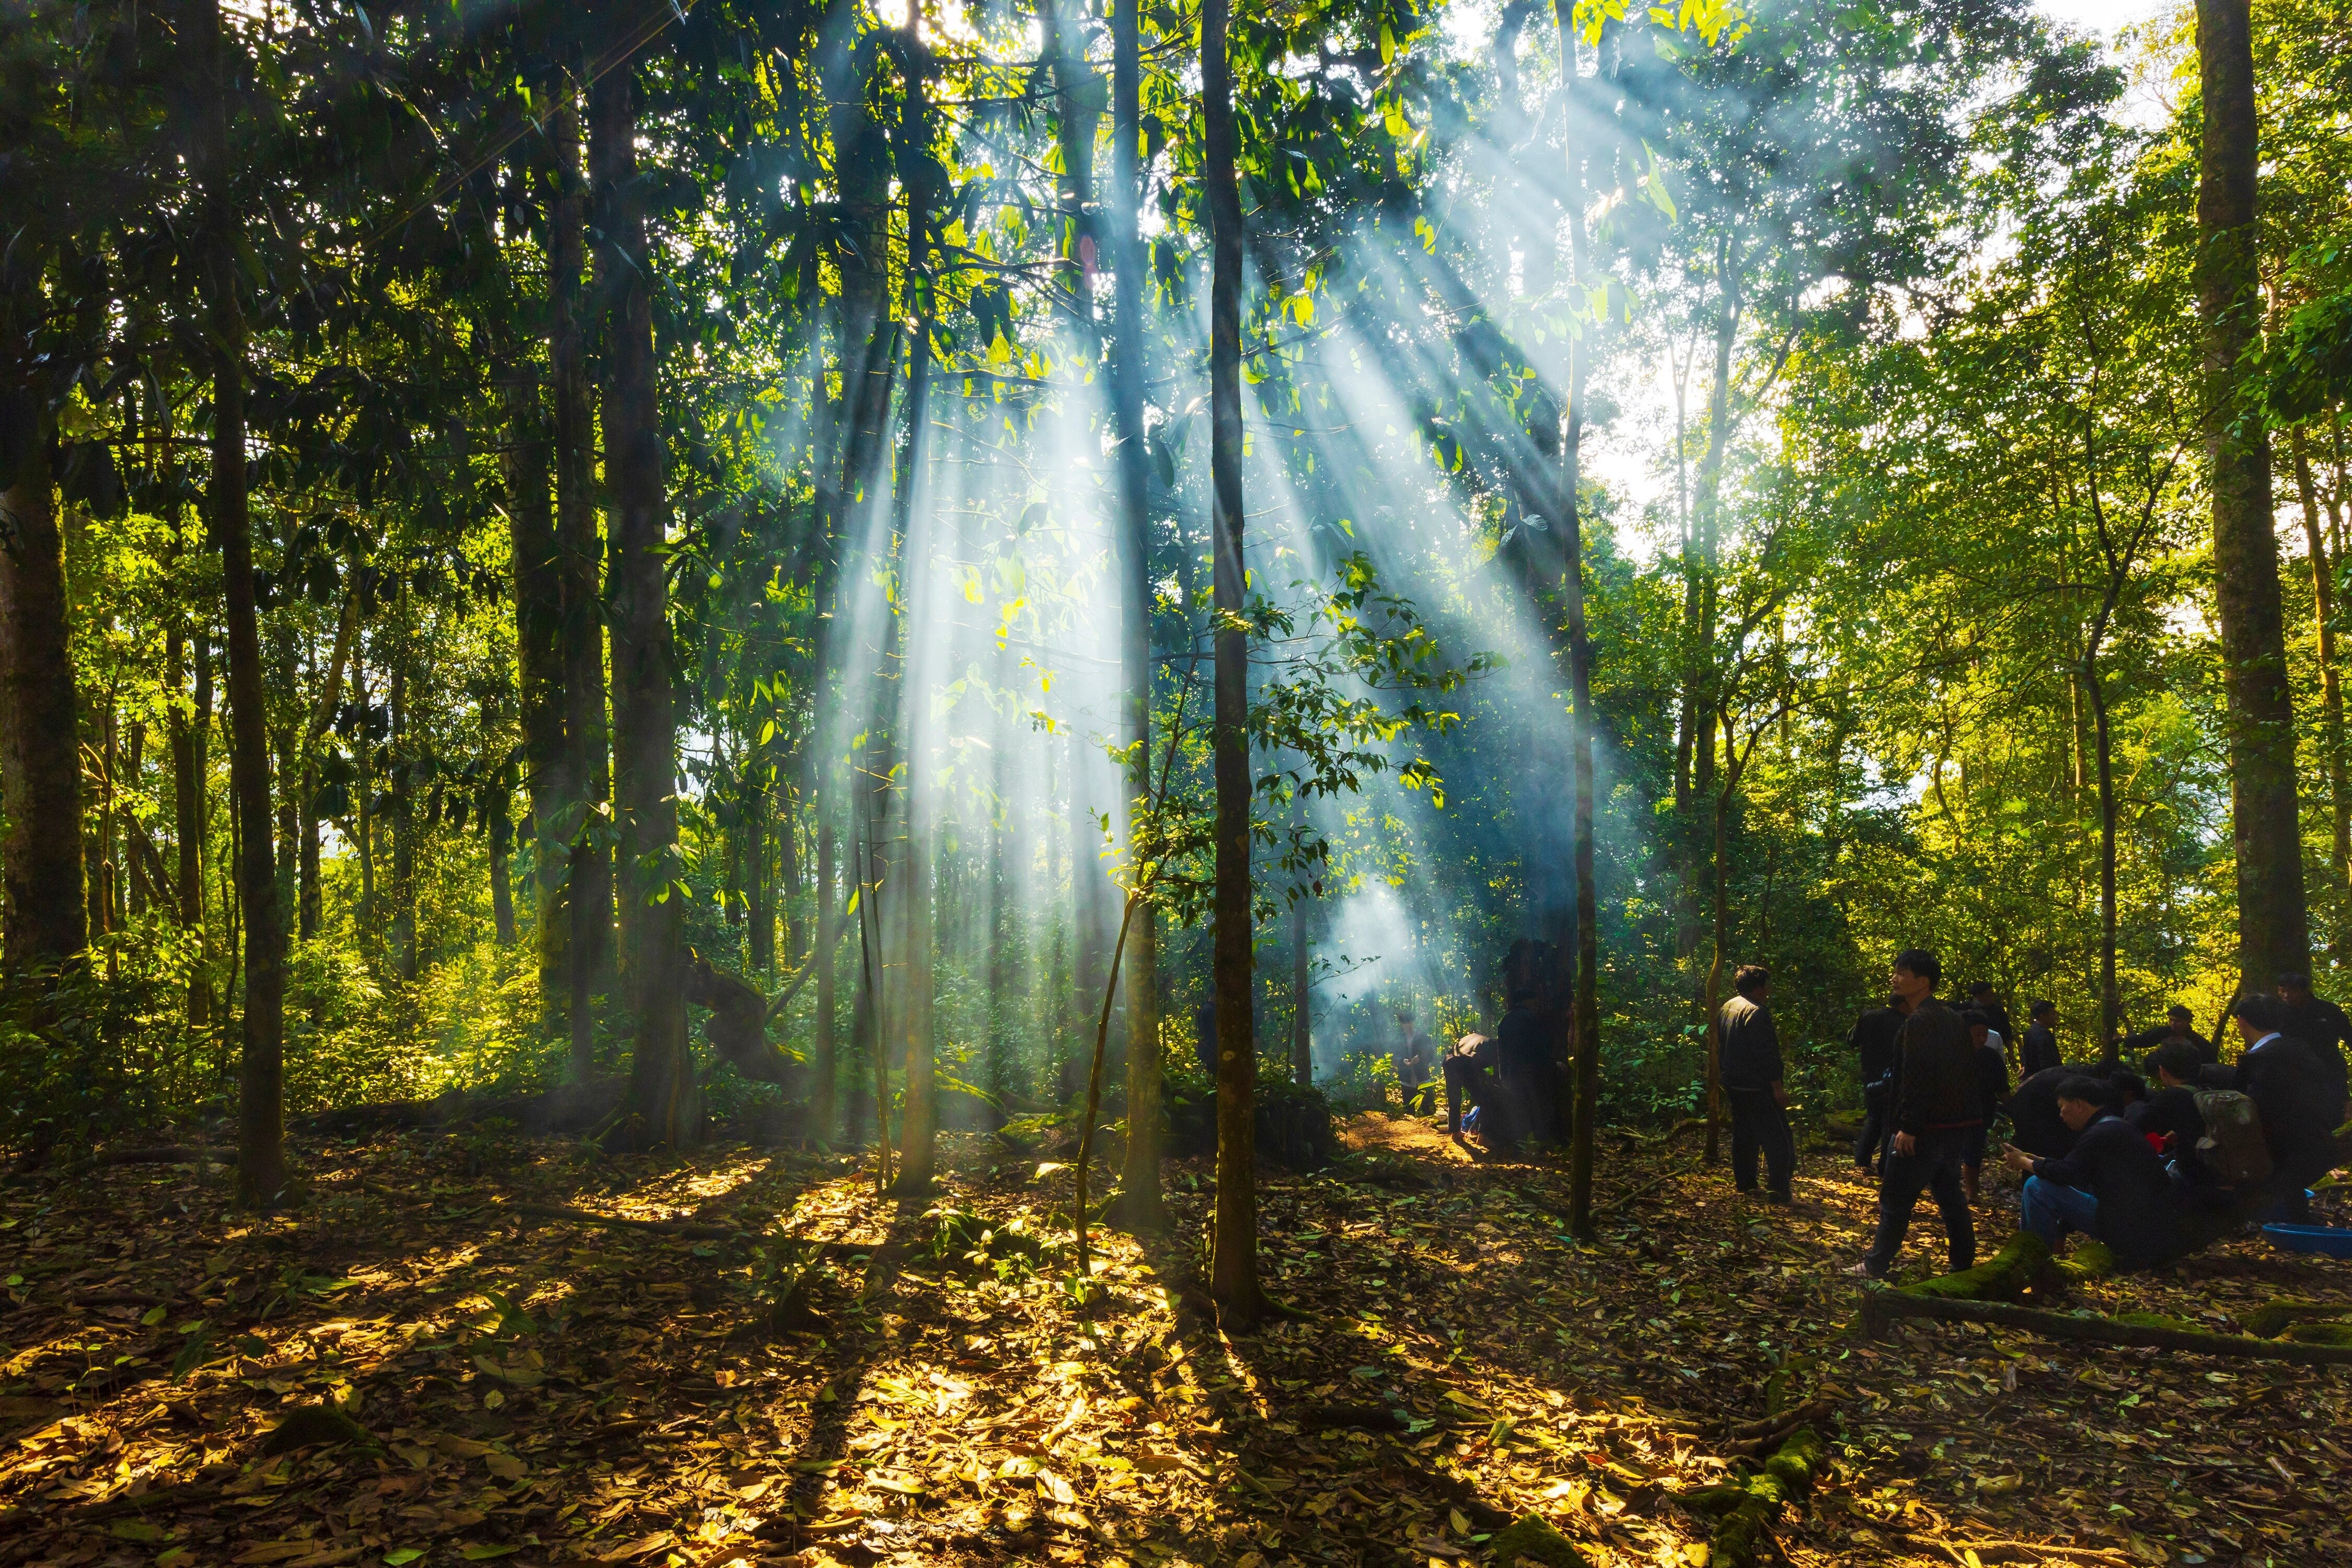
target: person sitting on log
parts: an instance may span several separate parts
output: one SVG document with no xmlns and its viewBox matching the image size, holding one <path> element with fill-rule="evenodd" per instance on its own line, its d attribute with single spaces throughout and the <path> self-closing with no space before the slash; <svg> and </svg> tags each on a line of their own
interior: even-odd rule
<svg viewBox="0 0 2352 1568">
<path fill-rule="evenodd" d="M 1982 1120 L 1969 1135 L 1962 1166 L 1965 1189 L 1972 1205 L 1979 1196 L 1981 1172 L 1990 1125 L 2010 1096 L 2007 1056 L 1993 1027 L 1990 1016 L 1981 1008 L 1971 1007 L 1961 1011 L 1962 1021 L 1969 1026 L 1976 1055 Z"/>
<path fill-rule="evenodd" d="M 2062 1159 L 2037 1158 L 2012 1144 L 2004 1146 L 2003 1160 L 2011 1170 L 2027 1175 L 2021 1199 L 2021 1226 L 2038 1235 L 2055 1250 L 2068 1230 L 2079 1231 L 2108 1246 L 2125 1269 L 2143 1268 L 2169 1259 L 2181 1250 L 2177 1194 L 2161 1161 L 2148 1142 L 2109 1106 L 2109 1085 L 2078 1073 L 2061 1083 L 2056 1090 L 2060 1114 L 2077 1135 L 2073 1151 Z"/>
<path fill-rule="evenodd" d="M 1951 1272 L 1966 1269 L 1975 1262 L 1973 1219 L 1963 1185 L 1961 1164 L 1969 1131 L 1983 1121 L 1974 1045 L 1959 1016 L 1933 995 L 1941 967 L 1933 952 L 1913 948 L 1896 955 L 1889 980 L 1896 996 L 1911 1007 L 1898 1038 L 1894 1126 L 1882 1176 L 1878 1224 L 1871 1250 L 1850 1272 L 1874 1279 L 1885 1279 L 1899 1253 L 1921 1191 L 1932 1192 L 1946 1228 Z"/>
</svg>

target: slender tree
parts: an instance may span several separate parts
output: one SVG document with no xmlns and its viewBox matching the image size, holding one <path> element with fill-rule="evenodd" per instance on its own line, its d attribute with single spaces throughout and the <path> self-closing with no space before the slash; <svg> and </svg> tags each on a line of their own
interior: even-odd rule
<svg viewBox="0 0 2352 1568">
<path fill-rule="evenodd" d="M 21 367 L 19 380 L 0 390 L 0 420 L 7 470 L 0 500 L 0 800 L 5 800 L 5 838 L 0 838 L 0 871 L 5 874 L 5 961 L 12 966 L 68 960 L 83 952 L 87 931 L 81 846 L 79 733 L 64 554 L 48 457 L 51 426 L 45 388 Z"/>
</svg>

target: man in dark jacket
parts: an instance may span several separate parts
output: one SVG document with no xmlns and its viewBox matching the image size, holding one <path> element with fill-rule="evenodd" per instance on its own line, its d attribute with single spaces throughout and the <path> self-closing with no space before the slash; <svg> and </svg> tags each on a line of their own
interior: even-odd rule
<svg viewBox="0 0 2352 1568">
<path fill-rule="evenodd" d="M 2347 1050 L 2352 1050 L 2352 1023 L 2339 1005 L 2313 994 L 2309 974 L 2293 972 L 2277 976 L 2277 993 L 2284 1013 L 2278 1026 L 2285 1035 L 2302 1041 L 2317 1056 L 2321 1068 L 2327 1074 L 2339 1106 L 2347 1098 Z M 2352 1106 L 2345 1106 L 2336 1123 L 2352 1118 Z"/>
<path fill-rule="evenodd" d="M 2031 1004 L 2029 1026 L 2021 1043 L 2018 1076 L 2023 1080 L 2062 1063 L 2062 1055 L 2055 1037 L 2058 1016 L 2055 1004 L 2048 1000 L 2036 1000 Z"/>
<path fill-rule="evenodd" d="M 2060 1113 L 2077 1135 L 2073 1151 L 2062 1159 L 2037 1159 L 2013 1145 L 2004 1146 L 2003 1158 L 2011 1169 L 2028 1175 L 2021 1198 L 2021 1227 L 2040 1235 L 2055 1250 L 2067 1231 L 2078 1230 L 2107 1245 L 2126 1268 L 2146 1268 L 2179 1253 L 2177 1197 L 2162 1162 L 2145 1138 L 2106 1107 L 2107 1085 L 2079 1074 L 2062 1082 L 2057 1090 Z"/>
<path fill-rule="evenodd" d="M 1732 1121 L 1732 1169 L 1737 1190 L 1750 1194 L 1756 1191 L 1758 1154 L 1762 1153 L 1770 1200 L 1780 1205 L 1790 1202 L 1796 1151 L 1787 1120 L 1782 1061 L 1772 1016 L 1768 1006 L 1769 972 L 1758 965 L 1745 965 L 1734 976 L 1734 994 L 1719 1011 L 1717 1022 L 1720 1080 L 1730 1106 Z"/>
<path fill-rule="evenodd" d="M 1890 978 L 1895 994 L 1912 1008 L 1898 1037 L 1896 1088 L 1892 1117 L 1895 1127 L 1882 1176 L 1877 1233 L 1868 1255 L 1850 1271 L 1875 1279 L 1886 1277 L 1900 1251 L 1917 1198 L 1923 1190 L 1933 1193 L 1946 1229 L 1950 1269 L 1958 1271 L 1973 1266 L 1976 1242 L 1961 1171 L 1969 1130 L 1981 1125 L 1980 1080 L 1970 1033 L 1956 1013 L 1933 997 L 1941 969 L 1934 953 L 1914 948 L 1896 955 Z"/>
<path fill-rule="evenodd" d="M 1538 994 L 1530 988 L 1512 994 L 1509 1008 L 1498 1023 L 1496 1037 L 1499 1049 L 1496 1077 L 1510 1109 L 1513 1128 L 1507 1136 L 1549 1142 L 1556 1095 L 1552 1068 L 1550 1034 L 1542 1014 L 1537 1009 Z"/>
<path fill-rule="evenodd" d="M 1971 1007 L 1986 1015 L 1988 1030 L 1999 1036 L 2004 1049 L 2015 1043 L 2009 1014 L 1990 982 L 1977 981 L 1969 987 L 1968 1001 L 1958 1009 L 1964 1013 Z"/>
<path fill-rule="evenodd" d="M 2127 1036 L 2124 1042 L 2124 1055 L 2141 1058 L 2175 1040 L 2192 1046 L 2200 1065 L 2217 1064 L 2221 1058 L 2215 1046 L 2194 1029 L 2190 1009 L 2177 1003 L 2168 1008 L 2165 1024 Z"/>
<path fill-rule="evenodd" d="M 1978 1068 L 1979 1099 L 1982 1120 L 1968 1135 L 1962 1165 L 1965 1189 L 1971 1205 L 1979 1197 L 1981 1170 L 1990 1124 L 2010 1097 L 2007 1057 L 1998 1042 L 1989 1016 L 1976 1007 L 1962 1010 L 1961 1020 L 1969 1028 Z"/>
<path fill-rule="evenodd" d="M 2258 994 L 2240 998 L 2232 1017 L 2246 1047 L 2234 1066 L 2204 1068 L 2200 1077 L 2206 1088 L 2234 1089 L 2254 1101 L 2275 1171 L 2273 1182 L 2284 1194 L 2275 1216 L 2299 1220 L 2309 1212 L 2304 1190 L 2336 1163 L 2332 1133 L 2341 1119 L 2341 1079 L 2328 1070 L 2327 1056 L 2282 1031 L 2289 1013 L 2275 996 Z"/>
<path fill-rule="evenodd" d="M 1911 1008 L 1898 998 L 1891 998 L 1888 1005 L 1864 1012 L 1849 1033 L 1849 1047 L 1854 1052 L 1864 1095 L 1864 1120 L 1853 1149 L 1855 1163 L 1867 1173 L 1883 1153 L 1887 1131 L 1896 1062 L 1896 1037 Z"/>
<path fill-rule="evenodd" d="M 2060 1115 L 2055 1093 L 2059 1082 L 2088 1068 L 2060 1065 L 2043 1068 L 2021 1081 L 2003 1107 L 2012 1125 L 2014 1142 L 2034 1156 L 2049 1158 L 2062 1157 L 2071 1150 L 2075 1135 Z"/>
<path fill-rule="evenodd" d="M 2166 1155 L 2194 1164 L 2196 1142 L 2204 1135 L 2204 1122 L 2196 1100 L 2196 1080 L 2204 1064 L 2194 1042 L 2176 1037 L 2159 1046 L 2147 1058 L 2147 1074 L 2156 1085 L 2140 1102 L 2124 1109 L 2124 1117 L 2142 1136 L 2163 1142 Z"/>
</svg>

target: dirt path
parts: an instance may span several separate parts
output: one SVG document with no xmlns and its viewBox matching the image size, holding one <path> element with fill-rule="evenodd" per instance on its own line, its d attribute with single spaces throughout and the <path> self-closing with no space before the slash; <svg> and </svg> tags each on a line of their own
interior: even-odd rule
<svg viewBox="0 0 2352 1568">
<path fill-rule="evenodd" d="M 1596 1565 L 1696 1563 L 1707 1527 L 1675 1500 L 1725 1474 L 1726 1428 L 1762 1414 L 1776 1373 L 1786 1400 L 1827 1399 L 1838 1475 L 1780 1537 L 1797 1564 L 1997 1562 L 2307 1564 L 2352 1562 L 2342 1491 L 2352 1372 L 2081 1351 L 2003 1334 L 1918 1324 L 1877 1345 L 1845 1338 L 1872 1191 L 1826 1153 L 1808 1153 L 1796 1213 L 1742 1202 L 1685 1147 L 1612 1144 L 1601 1176 L 1606 1224 L 1590 1250 L 1560 1233 L 1566 1180 L 1556 1164 L 1475 1162 L 1428 1126 L 1386 1118 L 1349 1125 L 1350 1162 L 1318 1175 L 1266 1174 L 1263 1266 L 1289 1314 L 1249 1335 L 1222 1336 L 1194 1305 L 1209 1171 L 1171 1166 L 1177 1234 L 1149 1250 L 1107 1237 L 1092 1316 L 1076 1314 L 1061 1270 L 1068 1176 L 959 1139 L 941 1205 L 977 1215 L 948 1239 L 929 1205 L 885 1200 L 844 1163 L 728 1149 L 678 1163 L 606 1162 L 571 1146 L 425 1136 L 303 1151 L 318 1199 L 298 1215 L 257 1221 L 227 1209 L 226 1187 L 184 1167 L 127 1167 L 1 1195 L 0 1562 L 180 1565 L 614 1562 L 716 1568 L 724 1563 L 1475 1563 L 1495 1525 L 1528 1510 L 1550 1518 Z M 2242 1242 L 2162 1275 L 2097 1287 L 2087 1303 L 2227 1321 L 2273 1295 L 2352 1296 L 2346 1265 L 2284 1258 Z M 814 1268 L 811 1331 L 776 1332 L 742 1249 L 645 1230 L 590 1228 L 515 1214 L 517 1201 L 770 1228 L 835 1244 Z M 366 1437 L 272 1454 L 267 1437 L 294 1409 L 340 1399 Z M 1992 1193 L 1979 1209 L 1990 1246 L 2006 1227 Z M 1930 1268 L 1926 1214 L 1905 1264 Z"/>
</svg>

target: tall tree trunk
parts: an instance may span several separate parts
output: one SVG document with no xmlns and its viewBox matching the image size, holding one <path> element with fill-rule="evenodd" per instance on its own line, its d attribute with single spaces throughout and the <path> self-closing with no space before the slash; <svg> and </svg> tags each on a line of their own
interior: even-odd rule
<svg viewBox="0 0 2352 1568">
<path fill-rule="evenodd" d="M 567 772 L 564 690 L 564 569 L 551 501 L 552 448 L 543 386 L 535 365 L 515 363 L 505 373 L 509 438 L 505 464 L 516 626 L 518 700 L 524 775 L 532 830 L 530 859 L 535 913 L 533 936 L 542 1037 L 554 1038 L 562 1033 L 569 997 L 565 966 L 569 943 L 559 868 L 565 858 L 565 817 L 578 787 Z M 494 884 L 494 895 L 506 885 L 502 870 Z M 557 191 L 550 205 L 560 205 L 563 196 Z"/>
<path fill-rule="evenodd" d="M 590 90 L 592 182 L 600 240 L 597 277 L 606 357 L 604 426 L 612 571 L 615 795 L 623 849 L 622 897 L 635 942 L 625 963 L 636 1024 L 628 1097 L 614 1139 L 621 1148 L 683 1148 L 699 1142 L 701 1121 L 687 1043 L 682 968 L 683 899 L 674 889 L 678 836 L 674 704 L 665 564 L 668 514 L 655 364 L 649 250 L 637 182 L 634 69 L 625 66 L 608 71 Z"/>
<path fill-rule="evenodd" d="M 415 784 L 414 760 L 409 754 L 406 667 L 410 649 L 396 645 L 391 656 L 389 679 L 390 741 L 392 759 L 391 826 L 393 850 L 392 889 L 392 938 L 397 975 L 403 982 L 415 983 L 420 972 L 415 883 L 416 822 L 412 792 Z M 404 613 L 397 635 L 404 646 L 409 630 Z"/>
<path fill-rule="evenodd" d="M 2318 660 L 2322 682 L 2323 716 L 2322 741 L 2329 788 L 2332 825 L 2330 865 L 2332 891 L 2339 905 L 2352 887 L 2352 786 L 2347 786 L 2343 702 L 2334 625 L 2334 565 L 2328 548 L 2304 430 L 2298 426 L 2288 432 L 2313 580 Z M 2339 907 L 2331 948 L 2341 963 L 2352 948 L 2352 921 Z"/>
<path fill-rule="evenodd" d="M 2241 973 L 2246 986 L 2267 986 L 2276 973 L 2307 968 L 2308 934 L 2295 784 L 2294 718 L 2285 657 L 2281 588 L 2266 427 L 2246 393 L 2242 362 L 2261 323 L 2256 207 L 2259 138 L 2248 0 L 2197 0 L 2203 127 L 2198 206 L 2200 242 L 2196 268 L 2204 341 L 2201 404 L 2210 470 L 2217 607 L 2225 671 Z"/>
<path fill-rule="evenodd" d="M 612 947 L 614 889 L 605 806 L 610 792 L 600 547 L 593 487 L 593 420 L 585 357 L 586 308 L 583 294 L 587 194 L 580 173 L 579 101 L 568 89 L 548 123 L 557 187 L 551 198 L 549 357 L 554 448 L 557 547 L 560 576 L 564 797 L 544 832 L 563 843 L 565 981 L 570 1077 L 577 1083 L 592 1079 L 596 1069 L 594 995 L 606 983 Z"/>
<path fill-rule="evenodd" d="M 1693 521 L 1695 581 L 1686 594 L 1696 613 L 1688 621 L 1685 704 L 1691 727 L 1691 800 L 1712 800 L 1716 790 L 1717 719 L 1714 642 L 1717 619 L 1722 472 L 1733 427 L 1731 371 L 1742 305 L 1734 245 L 1727 237 L 1718 241 L 1718 287 L 1712 375 L 1708 395 L 1706 445 L 1696 473 Z M 1678 949 L 1685 957 L 1696 951 L 1701 910 L 1708 897 L 1708 858 L 1699 851 L 1694 834 L 1687 843 L 1686 899 Z M 1692 836 L 1692 826 L 1685 818 L 1684 832 Z"/>
<path fill-rule="evenodd" d="M 1240 383 L 1240 303 L 1244 237 L 1236 172 L 1237 144 L 1227 43 L 1231 0 L 1204 0 L 1201 25 L 1206 183 L 1212 229 L 1211 355 L 1214 721 L 1213 750 L 1215 793 L 1213 970 L 1218 1051 L 1217 1183 L 1211 1293 L 1228 1329 L 1254 1323 L 1263 1308 L 1255 1256 L 1255 1057 L 1252 1003 L 1251 788 L 1247 746 L 1248 690 L 1243 461 L 1244 430 Z"/>
<path fill-rule="evenodd" d="M 1292 967 L 1291 981 L 1293 1013 L 1290 1047 L 1294 1081 L 1302 1088 L 1313 1084 L 1311 1038 L 1311 989 L 1307 900 L 1302 894 L 1291 906 Z"/>
<path fill-rule="evenodd" d="M 2114 778 L 2110 716 L 2095 646 L 2084 659 L 2082 680 L 2091 711 L 2100 821 L 2100 1042 L 2103 1061 L 2112 1065 L 2118 1060 L 2121 1010 L 2117 973 L 2118 914 L 2117 895 L 2117 806 Z"/>
<path fill-rule="evenodd" d="M 188 1016 L 192 1031 L 208 1030 L 226 1007 L 225 998 L 217 1005 L 208 978 L 211 946 L 205 922 L 205 862 L 212 816 L 209 796 L 211 744 L 215 703 L 214 655 L 207 632 L 200 622 L 192 635 L 190 649 L 194 666 L 192 721 L 190 726 L 190 782 L 181 819 L 184 838 L 180 861 L 183 919 L 197 931 L 200 956 L 189 981 Z"/>
<path fill-rule="evenodd" d="M 746 893 L 750 968 L 762 979 L 772 974 L 774 963 L 774 910 L 772 904 L 769 858 L 772 768 L 767 748 L 755 743 L 746 748 L 746 760 L 740 783 L 741 814 L 740 827 Z"/>
<path fill-rule="evenodd" d="M 323 911 L 320 880 L 318 747 L 333 721 L 340 704 L 342 676 L 357 647 L 360 600 L 356 587 L 345 595 L 327 674 L 301 738 L 299 762 L 295 773 L 300 795 L 299 823 L 298 927 L 305 942 L 317 936 Z M 324 999 L 314 999 L 314 1012 Z"/>
<path fill-rule="evenodd" d="M 814 1034 L 810 1055 L 811 1080 L 807 1136 L 819 1143 L 830 1143 L 835 1136 L 837 1068 L 837 974 L 835 955 L 838 941 L 836 830 L 835 821 L 837 794 L 829 779 L 814 804 L 817 818 L 815 910 L 815 948 L 809 961 L 817 964 Z"/>
<path fill-rule="evenodd" d="M 898 958 L 904 966 L 897 1019 L 903 1032 L 904 1089 L 898 1186 L 900 1193 L 919 1194 L 929 1190 L 934 1179 L 938 1121 L 933 1005 L 935 826 L 929 799 L 927 738 L 917 722 L 929 697 L 902 674 L 898 720 L 904 782 L 898 809 L 905 834 L 898 884 Z M 905 437 L 897 479 L 895 533 L 899 543 L 898 582 L 908 584 L 925 572 L 924 549 L 915 536 L 917 488 L 922 481 L 922 442 L 931 371 L 930 320 L 919 321 L 912 344 L 905 409 Z M 927 205 L 924 182 L 909 184 L 910 215 L 917 253 L 923 247 Z M 922 89 L 919 80 L 909 85 L 910 97 L 919 105 Z M 909 7 L 910 28 L 920 8 Z"/>
<path fill-rule="evenodd" d="M 774 769 L 771 795 L 772 799 L 777 876 L 772 917 L 782 928 L 784 962 L 796 966 L 804 962 L 804 928 L 800 908 L 803 879 L 799 831 L 801 796 L 794 784 L 802 773 L 797 745 L 785 761 Z"/>
<path fill-rule="evenodd" d="M 1706 1134 L 1703 1160 L 1711 1165 L 1721 1158 L 1720 1133 L 1723 1113 L 1720 1030 L 1718 1016 L 1728 922 L 1727 858 L 1728 815 L 1737 775 L 1728 773 L 1713 797 L 1710 868 L 1712 888 L 1710 960 L 1706 970 L 1701 1005 L 1706 1052 L 1704 1088 Z"/>
<path fill-rule="evenodd" d="M 1139 233 L 1140 197 L 1140 6 L 1132 0 L 1116 0 L 1111 8 L 1113 159 L 1109 195 L 1109 245 L 1114 269 L 1114 341 L 1109 376 L 1121 517 L 1118 538 L 1123 589 L 1121 657 L 1124 689 L 1129 839 L 1135 874 L 1140 876 L 1155 832 L 1150 816 L 1154 790 L 1151 762 L 1152 610 L 1149 473 L 1144 423 L 1144 251 Z M 1159 1037 L 1156 910 L 1149 901 L 1135 911 L 1125 964 L 1129 1036 L 1125 1076 L 1128 1131 L 1122 1180 L 1123 1221 L 1136 1230 L 1157 1230 L 1165 1225 L 1160 1177 L 1162 1085 Z"/>
<path fill-rule="evenodd" d="M 0 430 L 5 430 L 9 466 L 0 500 L 0 801 L 5 801 L 5 836 L 0 838 L 0 877 L 5 879 L 5 957 L 10 967 L 62 962 L 81 953 L 89 940 L 81 845 L 79 733 L 63 544 L 48 460 L 50 421 L 39 389 L 16 384 L 0 392 Z"/>
<path fill-rule="evenodd" d="M 204 228 L 214 396 L 209 503 L 211 531 L 222 552 L 228 652 L 231 772 L 237 856 L 236 894 L 244 938 L 237 1196 L 248 1207 L 275 1205 L 287 1184 L 283 1143 L 283 936 L 272 846 L 268 719 L 246 469 L 245 371 L 246 333 L 234 240 L 243 223 L 228 184 L 229 41 L 218 0 L 197 0 L 191 40 L 199 53 L 204 110 L 193 161 L 204 183 Z"/>
</svg>

